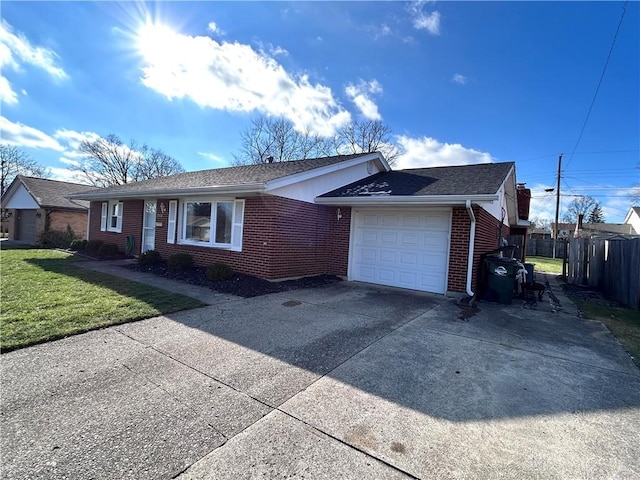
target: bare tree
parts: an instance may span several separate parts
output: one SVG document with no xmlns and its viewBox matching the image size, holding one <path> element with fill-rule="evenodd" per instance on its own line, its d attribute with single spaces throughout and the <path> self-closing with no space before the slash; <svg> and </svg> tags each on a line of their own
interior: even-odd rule
<svg viewBox="0 0 640 480">
<path fill-rule="evenodd" d="M 234 165 L 267 163 L 272 156 L 274 162 L 297 160 L 340 154 L 369 153 L 379 151 L 391 162 L 400 154 L 398 147 L 391 140 L 391 129 L 379 121 L 368 120 L 352 122 L 341 129 L 332 137 L 322 137 L 307 130 L 298 132 L 290 120 L 260 116 L 253 119 L 248 127 L 241 134 L 240 140 L 241 144 L 239 153 L 234 156 Z"/>
<path fill-rule="evenodd" d="M 391 139 L 392 133 L 390 127 L 384 124 L 379 120 L 362 120 L 360 121 L 354 121 L 346 125 L 338 131 L 335 138 L 336 150 L 347 153 L 369 153 L 378 151 L 382 153 L 386 160 L 391 164 L 396 160 L 400 153 L 398 146 L 393 143 Z"/>
<path fill-rule="evenodd" d="M 291 122 L 285 119 L 260 116 L 251 120 L 251 124 L 241 133 L 241 145 L 240 152 L 234 156 L 234 165 L 267 163 L 271 157 L 276 162 L 307 159 L 331 154 L 332 146 L 331 141 L 314 134 L 309 131 L 300 132 L 296 130 Z"/>
<path fill-rule="evenodd" d="M 546 218 L 539 217 L 535 217 L 531 219 L 531 223 L 533 228 L 544 229 L 551 229 L 551 220 L 550 220 Z"/>
<path fill-rule="evenodd" d="M 183 168 L 177 161 L 160 150 L 152 148 L 145 144 L 139 145 L 135 140 L 131 140 L 128 144 L 124 144 L 117 135 L 109 134 L 106 138 L 86 139 L 81 142 L 79 150 L 84 156 L 84 160 L 75 168 L 82 173 L 92 185 L 100 187 L 125 184 L 133 181 L 137 181 L 184 172 Z"/>
<path fill-rule="evenodd" d="M 1 174 L 0 179 L 0 194 L 4 194 L 13 179 L 18 175 L 41 177 L 46 177 L 50 175 L 47 169 L 40 165 L 22 150 L 15 146 L 4 144 L 0 144 L 0 170 Z"/>
<path fill-rule="evenodd" d="M 592 196 L 578 196 L 569 203 L 563 216 L 563 221 L 569 223 L 576 223 L 578 218 L 579 214 L 583 215 L 586 220 L 592 210 L 598 203 Z"/>
</svg>

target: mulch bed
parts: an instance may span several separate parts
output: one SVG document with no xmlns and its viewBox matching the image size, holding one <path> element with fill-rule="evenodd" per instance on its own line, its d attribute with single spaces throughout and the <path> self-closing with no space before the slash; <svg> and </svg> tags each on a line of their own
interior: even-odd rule
<svg viewBox="0 0 640 480">
<path fill-rule="evenodd" d="M 160 264 L 142 266 L 137 264 L 124 266 L 126 268 L 149 273 L 195 285 L 206 287 L 218 292 L 231 294 L 247 298 L 268 294 L 304 288 L 312 288 L 342 281 L 339 277 L 331 275 L 321 275 L 277 282 L 273 282 L 249 275 L 235 273 L 227 280 L 209 280 L 206 275 L 206 268 L 200 267 L 182 270 L 174 272 L 170 271 L 164 262 Z"/>
</svg>

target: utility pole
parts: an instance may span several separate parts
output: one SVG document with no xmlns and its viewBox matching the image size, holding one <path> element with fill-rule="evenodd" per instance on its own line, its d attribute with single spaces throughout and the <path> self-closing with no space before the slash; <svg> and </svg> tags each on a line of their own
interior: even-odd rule
<svg viewBox="0 0 640 480">
<path fill-rule="evenodd" d="M 560 154 L 558 161 L 557 179 L 556 196 L 556 203 L 555 218 L 554 231 L 553 254 L 554 260 L 556 257 L 556 247 L 558 236 L 559 207 L 560 205 L 560 190 L 561 168 L 562 158 L 563 154 Z"/>
</svg>

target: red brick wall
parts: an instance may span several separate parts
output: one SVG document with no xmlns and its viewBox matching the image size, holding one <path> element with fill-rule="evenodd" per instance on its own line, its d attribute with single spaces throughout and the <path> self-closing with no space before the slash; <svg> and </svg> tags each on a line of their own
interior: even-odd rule
<svg viewBox="0 0 640 480">
<path fill-rule="evenodd" d="M 82 239 L 86 238 L 87 228 L 87 212 L 82 211 L 64 210 L 54 210 L 49 213 L 50 230 L 54 230 L 65 231 L 68 224 L 77 236 Z"/>
<path fill-rule="evenodd" d="M 466 283 L 470 221 L 466 207 L 453 207 L 449 269 L 448 290 L 462 292 L 466 291 Z M 472 290 L 476 289 L 480 263 L 480 256 L 484 253 L 498 248 L 498 242 L 500 222 L 482 208 L 474 205 L 473 209 L 476 219 L 476 226 L 474 248 L 474 259 L 472 279 Z M 502 225 L 502 237 L 506 237 L 509 233 L 509 227 Z"/>
<path fill-rule="evenodd" d="M 144 204 L 144 200 L 129 200 L 123 202 L 123 212 L 121 233 L 105 231 L 100 231 L 101 215 L 101 208 L 102 202 L 91 202 L 90 207 L 90 215 L 89 240 L 101 240 L 105 242 L 117 244 L 121 251 L 125 250 L 127 235 L 133 235 L 135 239 L 135 246 L 133 252 L 136 255 L 140 253 Z"/>
<path fill-rule="evenodd" d="M 245 203 L 242 253 L 223 249 L 167 243 L 169 200 L 158 200 L 155 246 L 164 259 L 177 252 L 190 253 L 198 266 L 207 266 L 217 262 L 226 263 L 237 271 L 269 279 L 273 279 L 329 273 L 339 275 L 347 275 L 350 220 L 350 208 L 341 208 L 342 219 L 337 219 L 336 208 L 317 205 L 275 196 L 245 198 Z M 134 234 L 136 244 L 133 254 L 140 254 L 142 224 L 144 201 L 124 201 L 122 233 L 100 232 L 101 202 L 91 202 L 90 239 L 97 239 L 118 244 L 124 251 L 126 235 Z M 161 207 L 162 202 L 166 206 L 164 214 Z"/>
</svg>

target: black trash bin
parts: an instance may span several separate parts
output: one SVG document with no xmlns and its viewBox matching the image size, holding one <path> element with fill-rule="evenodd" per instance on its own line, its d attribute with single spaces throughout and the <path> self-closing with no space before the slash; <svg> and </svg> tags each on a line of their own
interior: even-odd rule
<svg viewBox="0 0 640 480">
<path fill-rule="evenodd" d="M 504 258 L 495 256 L 486 256 L 484 259 L 484 268 L 485 278 L 483 279 L 484 285 L 482 299 L 503 304 L 511 304 L 516 286 L 516 274 L 519 268 L 517 260 L 515 259 Z"/>
</svg>

